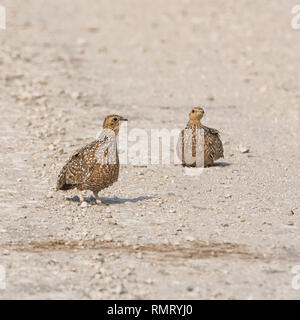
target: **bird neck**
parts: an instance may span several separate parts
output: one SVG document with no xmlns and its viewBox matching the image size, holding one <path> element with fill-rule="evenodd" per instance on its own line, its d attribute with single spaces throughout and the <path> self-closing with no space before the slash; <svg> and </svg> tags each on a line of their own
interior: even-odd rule
<svg viewBox="0 0 300 320">
<path fill-rule="evenodd" d="M 188 126 L 191 127 L 201 128 L 202 125 L 200 120 L 196 119 L 190 119 L 188 123 Z"/>
<path fill-rule="evenodd" d="M 119 132 L 119 129 L 112 129 L 108 127 L 104 127 L 102 131 L 104 133 L 109 136 L 113 136 L 113 135 L 117 136 Z"/>
<path fill-rule="evenodd" d="M 106 128 L 102 128 L 104 129 L 97 135 L 97 140 L 101 140 L 100 141 L 104 139 L 105 137 L 110 138 L 116 138 L 117 135 L 114 130 Z"/>
</svg>

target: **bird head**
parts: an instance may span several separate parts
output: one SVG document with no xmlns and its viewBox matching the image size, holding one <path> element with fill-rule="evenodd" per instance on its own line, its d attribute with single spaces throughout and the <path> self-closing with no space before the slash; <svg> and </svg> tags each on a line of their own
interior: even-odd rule
<svg viewBox="0 0 300 320">
<path fill-rule="evenodd" d="M 119 131 L 119 127 L 122 121 L 128 121 L 127 119 L 121 116 L 117 115 L 110 115 L 106 117 L 103 123 L 103 129 L 109 129 L 114 131 L 116 135 Z"/>
<path fill-rule="evenodd" d="M 198 121 L 196 120 L 200 121 L 203 117 L 204 116 L 204 112 L 203 108 L 199 107 L 195 107 L 190 111 L 189 115 L 189 119 L 192 121 Z"/>
</svg>

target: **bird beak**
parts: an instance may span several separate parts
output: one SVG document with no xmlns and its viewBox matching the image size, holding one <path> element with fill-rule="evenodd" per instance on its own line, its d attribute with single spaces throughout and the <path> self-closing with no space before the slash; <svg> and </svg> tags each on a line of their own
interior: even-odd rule
<svg viewBox="0 0 300 320">
<path fill-rule="evenodd" d="M 121 121 L 127 121 L 129 120 L 125 118 L 121 118 Z"/>
</svg>

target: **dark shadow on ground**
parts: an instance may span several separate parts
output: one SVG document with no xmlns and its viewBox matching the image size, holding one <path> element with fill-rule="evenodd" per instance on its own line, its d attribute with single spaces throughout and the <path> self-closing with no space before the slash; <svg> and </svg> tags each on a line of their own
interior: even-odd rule
<svg viewBox="0 0 300 320">
<path fill-rule="evenodd" d="M 224 167 L 231 166 L 231 163 L 225 162 L 217 162 L 213 163 L 213 165 L 206 167 L 204 168 L 215 167 Z M 175 164 L 175 166 L 182 166 L 184 168 L 200 168 L 200 166 L 198 167 L 193 166 L 189 166 L 185 164 Z"/>
<path fill-rule="evenodd" d="M 226 167 L 232 165 L 230 163 L 226 162 L 215 162 L 212 167 Z"/>
<path fill-rule="evenodd" d="M 149 200 L 154 198 L 150 196 L 139 196 L 141 197 L 133 198 L 121 198 L 115 197 L 111 198 L 101 197 L 100 198 L 103 203 L 108 205 L 113 204 L 122 204 L 128 202 L 135 203 L 141 201 Z M 84 197 L 84 201 L 88 202 L 89 203 L 95 203 L 96 201 L 96 199 L 95 198 L 91 196 L 92 197 Z M 79 202 L 79 198 L 78 196 L 74 196 L 72 197 L 68 197 L 67 199 L 68 201 Z"/>
<path fill-rule="evenodd" d="M 148 200 L 154 198 L 150 196 L 139 196 L 141 197 L 133 198 L 120 198 L 116 197 L 112 198 L 104 198 L 102 197 L 100 198 L 103 203 L 110 204 L 122 204 L 127 202 L 136 203 L 136 202 Z"/>
</svg>

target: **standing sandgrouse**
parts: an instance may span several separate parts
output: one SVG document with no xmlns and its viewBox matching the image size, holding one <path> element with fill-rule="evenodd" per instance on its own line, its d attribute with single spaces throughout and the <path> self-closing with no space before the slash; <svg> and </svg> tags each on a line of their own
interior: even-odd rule
<svg viewBox="0 0 300 320">
<path fill-rule="evenodd" d="M 201 124 L 201 120 L 204 114 L 204 110 L 199 107 L 194 107 L 189 114 L 189 121 L 185 129 L 181 131 L 181 133 L 177 145 L 177 154 L 183 165 L 190 167 L 195 167 L 200 162 L 206 167 L 213 165 L 214 161 L 218 160 L 218 159 L 223 157 L 223 147 L 222 142 L 219 135 L 219 131 L 215 129 L 206 127 Z M 201 142 L 203 145 L 203 135 L 204 137 L 204 152 L 202 152 L 202 156 L 204 156 L 204 160 L 198 162 L 196 161 L 197 157 L 196 152 L 201 145 Z M 201 130 L 203 133 L 202 138 L 201 135 Z"/>
<path fill-rule="evenodd" d="M 119 128 L 121 121 L 127 121 L 127 119 L 117 115 L 111 115 L 106 117 L 103 123 L 103 130 L 97 139 L 74 153 L 62 169 L 58 177 L 57 184 L 57 190 L 67 190 L 77 188 L 79 194 L 80 202 L 83 202 L 82 190 L 91 190 L 95 196 L 97 205 L 102 203 L 98 195 L 98 192 L 108 187 L 117 181 L 119 173 L 119 161 L 116 137 L 119 132 Z"/>
</svg>

